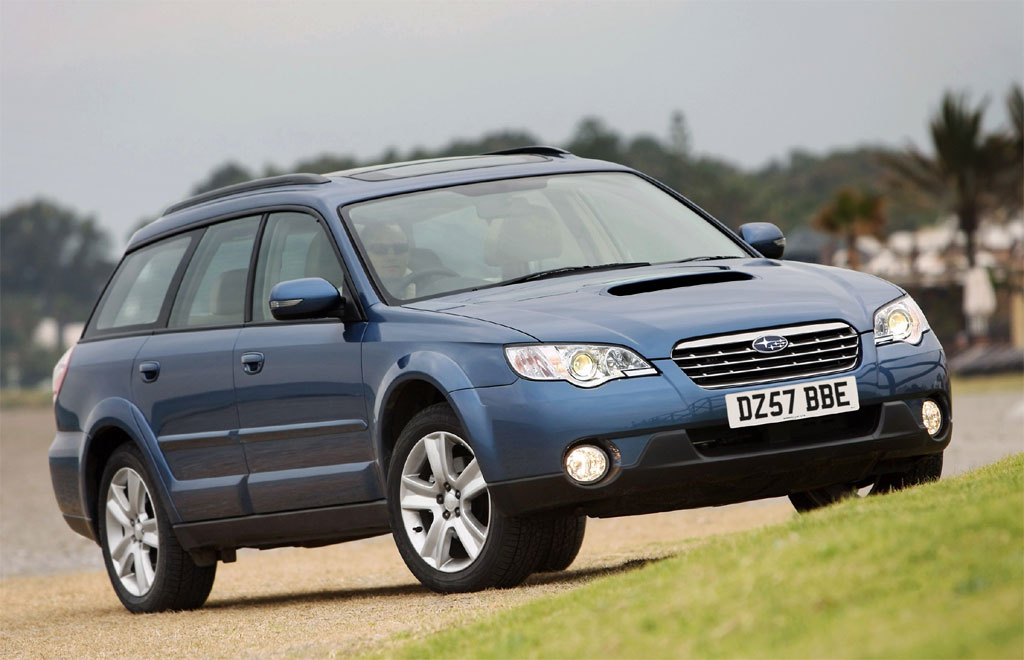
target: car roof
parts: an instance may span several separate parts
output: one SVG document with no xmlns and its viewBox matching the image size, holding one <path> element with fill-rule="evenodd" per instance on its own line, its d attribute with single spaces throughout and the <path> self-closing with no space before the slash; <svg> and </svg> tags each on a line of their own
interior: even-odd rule
<svg viewBox="0 0 1024 660">
<path fill-rule="evenodd" d="M 221 188 L 186 199 L 169 207 L 160 218 L 138 230 L 130 239 L 126 251 L 130 251 L 166 236 L 236 213 L 243 213 L 248 209 L 281 204 L 308 205 L 311 199 L 319 200 L 322 206 L 333 208 L 358 201 L 427 189 L 491 180 L 560 173 L 599 171 L 633 171 L 624 166 L 604 161 L 580 158 L 555 147 L 524 147 L 486 154 L 391 163 L 321 174 L 293 174 L 256 180 Z"/>
</svg>

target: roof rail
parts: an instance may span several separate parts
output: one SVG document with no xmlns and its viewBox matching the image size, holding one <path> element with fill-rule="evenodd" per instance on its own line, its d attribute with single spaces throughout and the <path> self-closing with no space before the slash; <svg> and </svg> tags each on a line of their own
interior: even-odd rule
<svg viewBox="0 0 1024 660">
<path fill-rule="evenodd" d="M 221 198 L 230 196 L 239 193 L 289 185 L 310 184 L 320 184 L 327 183 L 332 180 L 319 174 L 299 173 L 258 179 L 215 189 L 189 198 L 170 206 L 164 211 L 164 215 L 169 215 L 178 211 Z"/>
<path fill-rule="evenodd" d="M 532 154 L 550 156 L 557 156 L 573 155 L 569 151 L 556 147 L 540 145 L 527 146 L 505 149 L 486 153 L 481 155 L 504 155 L 527 154 Z"/>
</svg>

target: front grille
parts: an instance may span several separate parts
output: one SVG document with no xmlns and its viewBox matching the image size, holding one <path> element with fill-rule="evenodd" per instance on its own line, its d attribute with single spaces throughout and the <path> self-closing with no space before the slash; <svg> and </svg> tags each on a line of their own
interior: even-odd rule
<svg viewBox="0 0 1024 660">
<path fill-rule="evenodd" d="M 766 329 L 680 342 L 672 350 L 672 358 L 688 377 L 701 387 L 710 389 L 758 384 L 843 372 L 855 368 L 859 359 L 859 337 L 853 328 L 841 321 Z M 766 335 L 784 336 L 789 343 L 783 350 L 773 353 L 760 353 L 751 346 L 755 340 Z"/>
</svg>

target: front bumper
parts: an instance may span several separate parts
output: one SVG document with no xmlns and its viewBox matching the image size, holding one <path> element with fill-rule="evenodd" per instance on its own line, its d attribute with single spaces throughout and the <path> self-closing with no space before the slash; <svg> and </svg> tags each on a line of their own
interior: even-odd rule
<svg viewBox="0 0 1024 660">
<path fill-rule="evenodd" d="M 877 424 L 866 434 L 840 440 L 824 439 L 810 443 L 797 441 L 783 433 L 773 439 L 765 438 L 761 446 L 733 446 L 737 449 L 719 448 L 719 455 L 710 455 L 706 446 L 699 452 L 687 430 L 668 431 L 651 435 L 637 464 L 620 468 L 601 484 L 587 487 L 575 484 L 563 473 L 490 484 L 492 499 L 504 512 L 514 515 L 549 510 L 564 510 L 600 517 L 637 514 L 725 504 L 784 495 L 839 483 L 871 481 L 876 475 L 904 470 L 912 457 L 941 451 L 948 445 L 951 427 L 947 422 L 945 433 L 934 439 L 923 429 L 909 402 L 895 401 L 876 406 Z"/>
<path fill-rule="evenodd" d="M 559 510 L 598 516 L 625 515 L 722 504 L 783 495 L 843 482 L 868 482 L 876 475 L 905 469 L 913 457 L 942 451 L 949 443 L 952 426 L 948 379 L 943 351 L 930 332 L 918 347 L 902 344 L 875 348 L 870 334 L 862 335 L 862 361 L 856 370 L 807 380 L 811 382 L 851 374 L 856 377 L 862 410 L 853 413 L 734 430 L 728 428 L 724 394 L 749 388 L 706 390 L 695 386 L 671 360 L 655 360 L 660 376 L 613 381 L 590 391 L 564 383 L 519 381 L 510 385 L 452 392 L 452 399 L 474 444 L 495 505 L 512 515 Z M 584 486 L 569 480 L 561 466 L 569 447 L 584 441 L 605 446 L 613 458 L 610 474 L 596 485 Z M 939 401 L 948 421 L 935 438 L 925 431 L 920 415 L 921 402 L 928 396 Z"/>
</svg>

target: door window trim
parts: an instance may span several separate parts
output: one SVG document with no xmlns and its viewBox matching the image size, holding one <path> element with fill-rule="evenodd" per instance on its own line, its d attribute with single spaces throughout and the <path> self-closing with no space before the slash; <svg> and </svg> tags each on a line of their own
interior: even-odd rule
<svg viewBox="0 0 1024 660">
<path fill-rule="evenodd" d="M 121 265 L 128 256 L 153 245 L 191 233 L 195 233 L 172 279 L 156 322 L 142 326 L 121 327 L 108 330 L 92 330 L 82 337 L 79 343 L 111 338 L 153 335 L 177 332 L 190 332 L 248 327 L 286 326 L 315 323 L 361 322 L 366 320 L 365 312 L 353 284 L 350 269 L 324 216 L 314 207 L 295 204 L 278 204 L 251 208 L 205 219 L 141 244 L 129 252 L 124 254 L 108 280 L 86 323 L 88 328 Z M 351 312 L 344 320 L 334 318 L 252 322 L 251 307 L 256 263 L 269 216 L 280 212 L 296 212 L 311 216 L 324 231 L 344 275 L 343 288 L 346 295 L 346 306 L 350 306 Z M 210 226 L 224 222 L 257 215 L 261 217 L 249 264 L 246 286 L 246 304 L 243 324 L 167 328 L 172 305 L 177 298 L 184 275 L 205 232 Z"/>
</svg>

